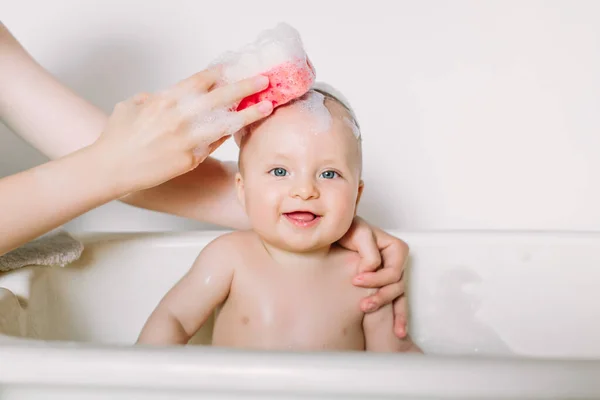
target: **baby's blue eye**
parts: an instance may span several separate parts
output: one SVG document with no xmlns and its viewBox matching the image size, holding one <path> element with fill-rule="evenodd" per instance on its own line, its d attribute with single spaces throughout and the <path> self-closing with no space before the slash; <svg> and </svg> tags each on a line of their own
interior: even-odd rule
<svg viewBox="0 0 600 400">
<path fill-rule="evenodd" d="M 285 169 L 281 168 L 275 168 L 270 171 L 274 176 L 281 177 L 286 175 L 287 173 L 287 171 Z"/>
<path fill-rule="evenodd" d="M 338 174 L 334 171 L 326 171 L 321 174 L 323 178 L 328 179 L 332 179 L 336 177 L 337 175 Z"/>
</svg>

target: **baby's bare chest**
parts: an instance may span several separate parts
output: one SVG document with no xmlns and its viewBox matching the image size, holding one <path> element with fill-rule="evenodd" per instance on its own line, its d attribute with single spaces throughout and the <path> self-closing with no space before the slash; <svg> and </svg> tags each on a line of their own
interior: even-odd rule
<svg viewBox="0 0 600 400">
<path fill-rule="evenodd" d="M 335 265 L 328 269 L 317 269 L 306 271 L 272 268 L 268 266 L 242 270 L 235 276 L 230 295 L 220 311 L 215 328 L 215 339 L 219 342 L 219 337 L 231 343 L 237 343 L 246 347 L 275 348 L 331 349 L 342 348 L 358 348 L 363 345 L 362 324 L 363 314 L 360 309 L 360 301 L 367 293 L 365 289 L 358 288 L 352 284 L 353 270 L 347 267 Z"/>
</svg>

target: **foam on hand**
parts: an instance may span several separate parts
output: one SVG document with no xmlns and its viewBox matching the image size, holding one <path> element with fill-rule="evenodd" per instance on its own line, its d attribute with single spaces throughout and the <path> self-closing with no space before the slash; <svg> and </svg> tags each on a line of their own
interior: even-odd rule
<svg viewBox="0 0 600 400">
<path fill-rule="evenodd" d="M 243 99 L 236 108 L 238 111 L 266 100 L 271 101 L 274 108 L 306 94 L 315 81 L 316 73 L 304 49 L 299 33 L 288 24 L 280 23 L 274 28 L 261 32 L 255 41 L 245 46 L 237 52 L 226 52 L 211 64 L 221 66 L 221 79 L 224 84 L 236 82 L 259 75 L 263 75 L 269 77 L 269 86 L 264 90 Z"/>
<path fill-rule="evenodd" d="M 214 135 L 214 132 L 221 132 L 222 136 L 229 136 L 242 129 L 244 122 L 243 117 L 239 114 L 224 108 L 217 108 L 197 115 L 193 123 L 192 130 L 194 135 L 205 137 Z"/>
<path fill-rule="evenodd" d="M 192 95 L 183 96 L 177 104 L 177 106 L 182 115 L 191 116 L 190 126 L 191 134 L 196 137 L 203 138 L 212 138 L 215 142 L 223 137 L 230 136 L 239 131 L 244 127 L 245 121 L 243 115 L 236 112 L 229 107 L 212 107 L 212 100 L 205 94 L 190 94 Z M 193 151 L 195 154 L 202 155 L 206 150 L 205 146 L 201 146 Z M 182 90 L 176 88 L 170 90 Z"/>
</svg>

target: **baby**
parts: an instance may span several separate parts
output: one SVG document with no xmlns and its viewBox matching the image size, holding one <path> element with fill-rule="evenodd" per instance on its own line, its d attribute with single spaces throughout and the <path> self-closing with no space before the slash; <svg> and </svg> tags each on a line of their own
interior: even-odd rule
<svg viewBox="0 0 600 400">
<path fill-rule="evenodd" d="M 236 138 L 240 145 L 239 172 L 236 178 L 239 199 L 251 222 L 252 230 L 229 233 L 214 240 L 203 249 L 188 272 L 164 297 L 148 319 L 138 339 L 139 344 L 186 344 L 217 308 L 212 337 L 212 345 L 251 349 L 309 351 L 350 351 L 421 352 L 410 338 L 399 339 L 393 333 L 393 312 L 391 303 L 368 315 L 360 311 L 359 301 L 372 290 L 354 286 L 351 281 L 357 272 L 360 256 L 335 244 L 350 228 L 364 186 L 361 178 L 362 162 L 360 130 L 354 114 L 342 97 L 326 90 L 314 88 L 302 97 L 276 109 L 271 116 L 251 126 L 243 136 Z"/>
</svg>

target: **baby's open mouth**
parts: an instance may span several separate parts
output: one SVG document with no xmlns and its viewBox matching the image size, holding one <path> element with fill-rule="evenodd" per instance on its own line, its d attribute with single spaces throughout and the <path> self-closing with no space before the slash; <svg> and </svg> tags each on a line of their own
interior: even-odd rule
<svg viewBox="0 0 600 400">
<path fill-rule="evenodd" d="M 308 227 L 313 225 L 322 217 L 316 214 L 309 211 L 293 211 L 295 212 L 284 213 L 283 215 L 291 222 L 295 225 L 301 227 Z"/>
</svg>

